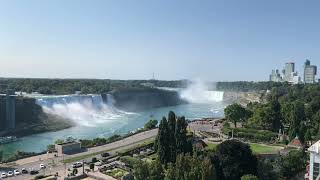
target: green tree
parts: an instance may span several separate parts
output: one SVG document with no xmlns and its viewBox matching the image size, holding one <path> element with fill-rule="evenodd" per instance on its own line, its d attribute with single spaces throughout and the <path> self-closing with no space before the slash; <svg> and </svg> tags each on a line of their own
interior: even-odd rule
<svg viewBox="0 0 320 180">
<path fill-rule="evenodd" d="M 215 154 L 219 163 L 220 168 L 219 166 L 218 168 L 222 170 L 223 175 L 225 179 L 235 180 L 239 180 L 241 176 L 248 174 L 251 174 L 256 175 L 257 173 L 257 160 L 255 156 L 253 155 L 251 150 L 248 144 L 243 143 L 237 140 L 228 140 L 218 145 Z"/>
<path fill-rule="evenodd" d="M 174 180 L 176 179 L 175 168 L 174 164 L 170 163 L 169 162 L 168 167 L 165 172 L 165 175 L 164 180 Z"/>
<path fill-rule="evenodd" d="M 233 122 L 235 127 L 237 127 L 237 122 L 239 122 L 243 121 L 246 116 L 246 112 L 245 108 L 244 108 L 240 105 L 236 103 L 231 105 L 230 105 L 225 108 L 224 110 L 225 116 L 228 120 Z"/>
<path fill-rule="evenodd" d="M 292 117 L 292 113 L 291 113 L 293 110 L 293 104 L 289 102 L 285 102 L 287 103 L 283 103 L 281 106 L 281 115 L 283 119 L 283 123 L 287 125 L 291 124 Z"/>
<path fill-rule="evenodd" d="M 241 177 L 241 180 L 259 180 L 258 177 L 257 177 L 253 175 L 249 174 L 250 175 L 245 175 Z"/>
<path fill-rule="evenodd" d="M 55 150 L 55 145 L 53 144 L 49 144 L 47 147 L 47 151 L 50 152 L 54 152 Z"/>
<path fill-rule="evenodd" d="M 293 106 L 293 108 L 291 112 L 291 117 L 292 117 L 290 125 L 289 134 L 291 139 L 295 138 L 297 135 L 301 141 L 304 142 L 304 135 L 305 131 L 304 126 L 306 122 L 305 109 L 305 108 L 304 104 L 300 101 L 296 101 Z M 301 128 L 302 127 L 304 128 Z"/>
<path fill-rule="evenodd" d="M 91 163 L 89 166 L 90 169 L 93 170 L 94 170 L 95 165 L 93 164 L 95 163 Z"/>
<path fill-rule="evenodd" d="M 135 180 L 147 180 L 150 175 L 148 165 L 147 163 L 140 161 L 138 162 L 140 163 L 135 164 L 134 168 L 133 173 Z"/>
<path fill-rule="evenodd" d="M 169 141 L 170 157 L 170 162 L 174 163 L 176 159 L 176 139 L 175 135 L 176 127 L 176 116 L 174 112 L 170 111 L 168 115 L 168 120 L 169 136 Z"/>
<path fill-rule="evenodd" d="M 178 154 L 177 157 L 175 167 L 175 176 L 176 180 L 189 180 L 202 179 L 202 169 L 200 160 L 195 156 L 190 156 L 189 154 L 183 155 L 185 154 Z"/>
<path fill-rule="evenodd" d="M 248 126 L 250 126 L 252 128 L 268 130 L 273 130 L 272 128 L 273 118 L 273 114 L 272 110 L 269 106 L 263 105 L 259 105 L 254 111 L 252 116 L 248 121 Z"/>
<path fill-rule="evenodd" d="M 273 98 L 269 103 L 268 106 L 270 107 L 271 111 L 271 122 L 272 126 L 271 130 L 273 131 L 278 132 L 281 127 L 282 116 L 281 115 L 281 108 L 280 104 L 277 99 Z"/>
<path fill-rule="evenodd" d="M 205 157 L 202 163 L 202 180 L 217 180 L 217 176 L 215 168 L 211 161 L 212 160 L 208 157 Z"/>
<path fill-rule="evenodd" d="M 157 147 L 157 151 L 159 158 L 159 159 L 162 164 L 166 164 L 166 163 L 170 162 L 170 150 L 168 145 L 169 143 L 168 137 L 169 131 L 168 125 L 167 121 L 165 117 L 162 117 L 164 118 L 160 121 L 159 130 L 157 137 L 157 143 L 158 143 Z"/>
<path fill-rule="evenodd" d="M 314 135 L 318 138 L 316 139 L 320 139 L 320 111 L 319 111 L 314 115 L 312 117 L 312 121 L 314 124 L 313 128 L 314 127 L 315 127 L 314 131 Z"/>
<path fill-rule="evenodd" d="M 160 159 L 156 159 L 156 161 L 152 162 L 153 163 L 149 166 L 150 170 L 149 169 L 150 174 L 148 179 L 151 180 L 163 180 L 164 178 L 164 170 L 159 160 Z"/>
<path fill-rule="evenodd" d="M 4 152 L 0 151 L 0 162 L 2 162 L 3 158 L 3 153 Z"/>
<path fill-rule="evenodd" d="M 186 121 L 184 116 L 177 118 L 175 133 L 176 145 L 176 153 L 178 154 L 186 152 L 186 149 L 185 149 L 187 141 L 187 135 L 186 137 L 187 129 L 187 125 L 188 125 Z"/>
<path fill-rule="evenodd" d="M 149 120 L 144 126 L 144 129 L 147 130 L 153 129 L 156 128 L 156 127 L 158 123 L 158 121 L 154 119 Z"/>
<path fill-rule="evenodd" d="M 280 164 L 280 170 L 281 176 L 286 178 L 289 179 L 294 176 L 301 171 L 305 169 L 306 165 L 307 158 L 305 153 L 301 151 L 293 150 L 295 151 L 290 151 L 288 155 L 281 158 L 279 162 Z"/>
<path fill-rule="evenodd" d="M 64 140 L 62 139 L 58 139 L 53 143 L 57 144 L 60 144 L 64 143 Z"/>
<path fill-rule="evenodd" d="M 264 180 L 279 180 L 279 174 L 275 169 L 277 168 L 274 168 L 272 162 L 270 160 L 266 159 L 267 160 L 259 160 L 257 169 L 258 171 L 258 175 L 259 179 Z"/>
</svg>

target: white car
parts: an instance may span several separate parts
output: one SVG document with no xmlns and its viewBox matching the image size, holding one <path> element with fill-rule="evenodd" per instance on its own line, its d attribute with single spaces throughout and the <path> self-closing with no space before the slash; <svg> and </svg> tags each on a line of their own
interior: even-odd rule
<svg viewBox="0 0 320 180">
<path fill-rule="evenodd" d="M 78 168 L 82 167 L 83 163 L 81 162 L 77 162 L 73 164 L 72 167 L 73 168 Z"/>
<path fill-rule="evenodd" d="M 7 176 L 7 174 L 3 172 L 2 174 L 1 172 L 1 178 L 6 178 Z"/>
<path fill-rule="evenodd" d="M 12 171 L 9 171 L 7 174 L 8 177 L 12 177 L 14 175 Z"/>
<path fill-rule="evenodd" d="M 40 164 L 40 169 L 45 169 L 47 167 L 43 164 Z"/>
<path fill-rule="evenodd" d="M 16 176 L 21 174 L 17 168 L 15 171 L 14 169 L 14 175 L 16 175 Z"/>
<path fill-rule="evenodd" d="M 100 161 L 99 161 L 95 163 L 95 166 L 102 166 L 102 162 Z"/>
</svg>

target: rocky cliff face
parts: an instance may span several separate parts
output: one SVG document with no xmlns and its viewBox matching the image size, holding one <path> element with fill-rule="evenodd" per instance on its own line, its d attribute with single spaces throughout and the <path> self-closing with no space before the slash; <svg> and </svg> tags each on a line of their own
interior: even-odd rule
<svg viewBox="0 0 320 180">
<path fill-rule="evenodd" d="M 110 93 L 114 99 L 115 100 L 114 105 L 118 108 L 127 111 L 141 111 L 150 109 L 155 108 L 169 106 L 173 106 L 181 104 L 185 104 L 186 102 L 180 98 L 178 92 L 163 90 L 151 88 L 146 88 L 144 89 L 122 89 L 114 91 Z M 110 101 L 110 99 L 108 99 L 105 95 L 106 101 Z"/>
<path fill-rule="evenodd" d="M 252 102 L 261 102 L 262 100 L 262 94 L 258 92 L 239 92 L 229 91 L 225 91 L 224 94 L 224 101 L 230 103 L 237 103 L 242 105 L 245 106 L 249 103 Z"/>
</svg>

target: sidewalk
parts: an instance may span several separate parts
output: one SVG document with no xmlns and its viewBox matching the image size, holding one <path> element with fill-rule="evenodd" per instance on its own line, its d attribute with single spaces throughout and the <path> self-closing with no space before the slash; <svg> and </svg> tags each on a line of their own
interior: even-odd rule
<svg viewBox="0 0 320 180">
<path fill-rule="evenodd" d="M 100 172 L 90 172 L 87 174 L 89 178 L 91 178 L 101 180 L 118 180 L 110 176 L 104 174 Z"/>
</svg>

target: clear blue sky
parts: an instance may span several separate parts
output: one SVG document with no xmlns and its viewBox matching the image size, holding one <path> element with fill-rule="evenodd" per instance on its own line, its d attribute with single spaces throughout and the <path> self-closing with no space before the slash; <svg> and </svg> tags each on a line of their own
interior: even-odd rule
<svg viewBox="0 0 320 180">
<path fill-rule="evenodd" d="M 11 77 L 72 78 L 151 79 L 153 71 L 158 79 L 185 79 L 200 78 L 213 81 L 224 80 L 267 80 L 272 68 L 282 68 L 285 61 L 295 61 L 301 73 L 301 68 L 305 59 L 309 58 L 313 64 L 320 66 L 320 1 L 282 0 L 222 0 L 218 1 L 208 0 L 91 0 L 84 1 L 77 0 L 0 0 L 0 76 Z"/>
</svg>

